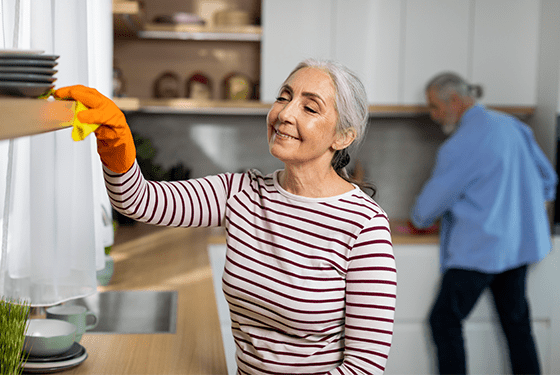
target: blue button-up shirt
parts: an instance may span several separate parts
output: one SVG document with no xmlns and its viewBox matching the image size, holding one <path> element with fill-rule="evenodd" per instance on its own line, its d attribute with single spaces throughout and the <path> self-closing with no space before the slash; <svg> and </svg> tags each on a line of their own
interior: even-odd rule
<svg viewBox="0 0 560 375">
<path fill-rule="evenodd" d="M 411 219 L 414 225 L 421 228 L 426 227 L 441 219 L 440 259 L 442 272 L 449 268 L 458 268 L 490 273 L 498 273 L 543 259 L 551 249 L 550 230 L 544 202 L 554 200 L 556 191 L 557 177 L 553 167 L 536 142 L 530 128 L 514 117 L 487 109 L 481 105 L 475 105 L 463 114 L 457 130 L 439 149 L 435 166 L 430 179 L 425 184 L 412 210 Z"/>
</svg>

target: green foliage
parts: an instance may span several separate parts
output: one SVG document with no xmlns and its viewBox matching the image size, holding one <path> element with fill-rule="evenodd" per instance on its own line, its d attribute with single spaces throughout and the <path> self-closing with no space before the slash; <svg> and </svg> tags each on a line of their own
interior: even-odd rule
<svg viewBox="0 0 560 375">
<path fill-rule="evenodd" d="M 23 348 L 25 337 L 25 333 L 27 321 L 29 319 L 30 307 L 29 303 L 20 301 L 9 301 L 2 298 L 0 302 L 0 374 L 7 375 L 21 374 L 23 370 L 22 364 L 24 364 L 28 357 L 24 355 Z"/>
</svg>

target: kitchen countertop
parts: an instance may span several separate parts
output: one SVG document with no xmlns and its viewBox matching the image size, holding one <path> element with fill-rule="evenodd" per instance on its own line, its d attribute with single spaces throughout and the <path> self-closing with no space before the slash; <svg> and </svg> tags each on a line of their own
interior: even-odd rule
<svg viewBox="0 0 560 375">
<path fill-rule="evenodd" d="M 176 334 L 118 334 L 96 333 L 84 334 L 80 343 L 85 347 L 88 353 L 88 359 L 76 368 L 63 372 L 67 374 L 212 374 L 227 374 L 227 370 L 212 280 L 212 273 L 206 249 L 213 230 L 205 228 L 162 228 L 137 223 L 134 227 L 118 229 L 112 252 L 115 262 L 114 275 L 108 287 L 99 287 L 99 291 L 124 290 L 178 290 Z"/>
<path fill-rule="evenodd" d="M 115 263 L 113 278 L 107 287 L 99 287 L 99 291 L 128 290 L 178 290 L 177 330 L 175 334 L 133 334 L 85 333 L 80 343 L 87 349 L 89 358 L 79 366 L 64 373 L 67 374 L 198 374 L 227 374 L 219 320 L 212 281 L 212 272 L 206 249 L 209 244 L 225 243 L 225 234 L 221 228 L 165 228 L 136 223 L 133 227 L 118 227 L 112 252 Z M 393 245 L 438 244 L 438 234 L 415 235 L 406 233 L 401 229 L 406 228 L 406 220 L 391 221 Z"/>
</svg>

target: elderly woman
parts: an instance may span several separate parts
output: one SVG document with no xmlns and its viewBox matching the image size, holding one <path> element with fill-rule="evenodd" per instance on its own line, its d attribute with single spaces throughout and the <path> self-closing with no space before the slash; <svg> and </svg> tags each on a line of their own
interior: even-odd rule
<svg viewBox="0 0 560 375">
<path fill-rule="evenodd" d="M 307 60 L 298 65 L 285 81 L 267 117 L 268 144 L 271 154 L 284 163 L 284 168 L 266 176 L 255 170 L 244 173 L 229 173 L 178 182 L 154 182 L 145 180 L 136 162 L 132 138 L 124 116 L 112 102 L 91 88 L 75 86 L 58 89 L 56 96 L 80 100 L 90 109 L 77 114 L 81 122 L 103 124 L 96 131 L 99 153 L 103 162 L 107 190 L 113 204 L 118 211 L 139 221 L 165 226 L 224 226 L 227 233 L 227 257 L 221 285 L 229 306 L 239 374 L 383 374 L 391 344 L 396 296 L 396 271 L 387 216 L 375 201 L 347 177 L 344 167 L 349 161 L 347 147 L 360 141 L 367 122 L 366 94 L 362 84 L 350 71 L 334 62 Z"/>
</svg>

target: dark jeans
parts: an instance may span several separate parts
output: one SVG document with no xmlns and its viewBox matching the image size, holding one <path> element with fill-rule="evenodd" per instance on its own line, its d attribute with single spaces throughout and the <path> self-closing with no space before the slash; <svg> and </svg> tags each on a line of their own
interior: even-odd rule
<svg viewBox="0 0 560 375">
<path fill-rule="evenodd" d="M 525 295 L 527 266 L 522 267 L 497 274 L 489 274 L 473 271 L 457 269 L 449 269 L 444 273 L 439 294 L 434 304 L 430 317 L 430 323 L 432 334 L 437 350 L 439 370 L 440 374 L 466 374 L 465 352 L 462 331 L 462 321 L 468 316 L 482 292 L 489 287 L 493 295 L 495 304 L 508 345 L 513 374 L 540 374 L 538 358 L 534 341 L 531 331 L 529 306 Z"/>
</svg>

